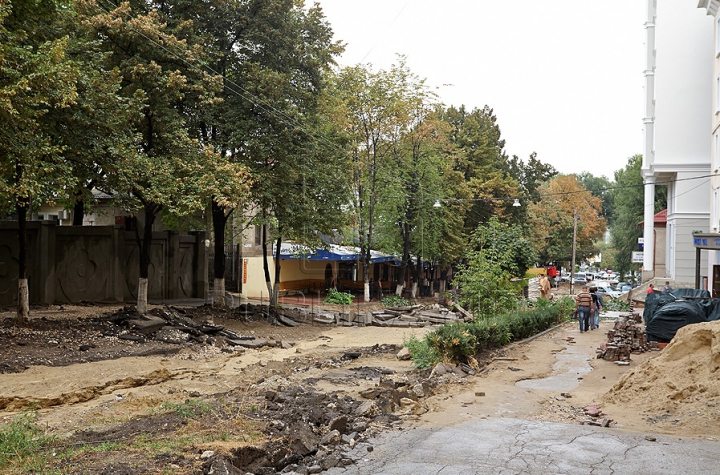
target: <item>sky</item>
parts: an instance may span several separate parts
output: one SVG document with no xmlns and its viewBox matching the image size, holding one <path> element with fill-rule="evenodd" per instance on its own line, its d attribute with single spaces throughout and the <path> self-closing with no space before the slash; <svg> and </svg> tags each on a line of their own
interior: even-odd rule
<svg viewBox="0 0 720 475">
<path fill-rule="evenodd" d="M 346 51 L 338 60 L 340 67 L 370 62 L 374 71 L 390 68 L 399 54 L 406 55 L 409 68 L 435 90 L 443 103 L 470 109 L 488 106 L 494 110 L 508 156 L 516 155 L 524 160 L 534 151 L 539 159 L 565 174 L 587 172 L 612 179 L 616 170 L 624 168 L 630 156 L 642 153 L 644 41 L 644 0 L 605 0 L 601 3 L 578 0 L 318 0 L 338 40 L 346 44 Z"/>
</svg>

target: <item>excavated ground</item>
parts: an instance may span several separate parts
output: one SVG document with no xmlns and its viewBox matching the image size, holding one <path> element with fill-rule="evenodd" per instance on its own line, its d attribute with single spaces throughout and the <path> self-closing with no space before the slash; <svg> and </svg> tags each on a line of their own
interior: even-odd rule
<svg viewBox="0 0 720 475">
<path fill-rule="evenodd" d="M 0 421 L 7 423 L 27 411 L 37 411 L 36 424 L 55 437 L 44 470 L 55 473 L 120 474 L 169 473 L 317 473 L 335 466 L 353 463 L 348 449 L 362 443 L 372 450 L 371 437 L 379 432 L 421 425 L 451 425 L 471 418 L 512 417 L 571 423 L 587 422 L 583 407 L 600 404 L 605 416 L 613 420 L 609 430 L 629 429 L 698 437 L 719 437 L 720 432 L 699 416 L 695 423 L 685 410 L 680 425 L 671 414 L 642 412 L 625 401 L 615 403 L 602 398 L 628 369 L 633 369 L 658 353 L 633 355 L 630 367 L 595 359 L 595 352 L 613 323 L 604 320 L 601 330 L 580 334 L 571 322 L 530 342 L 514 345 L 496 352 L 478 356 L 480 371 L 473 376 L 446 364 L 423 372 L 395 356 L 411 334 L 420 337 L 429 329 L 349 327 L 303 324 L 293 329 L 206 308 L 183 310 L 197 322 L 209 319 L 235 333 L 268 340 L 269 347 L 243 350 L 218 338 L 127 340 L 127 328 L 112 323 L 113 316 L 129 310 L 116 306 L 55 306 L 33 309 L 30 323 L 19 325 L 13 321 L 11 310 L 0 314 L 0 370 Z M 562 375 L 570 385 L 561 389 L 539 383 L 536 388 L 523 382 Z"/>
</svg>

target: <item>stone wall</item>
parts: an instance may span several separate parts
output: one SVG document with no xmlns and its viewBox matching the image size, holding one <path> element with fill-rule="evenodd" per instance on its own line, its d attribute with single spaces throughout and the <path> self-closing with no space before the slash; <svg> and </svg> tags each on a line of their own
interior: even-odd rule
<svg viewBox="0 0 720 475">
<path fill-rule="evenodd" d="M 121 226 L 94 226 L 72 227 L 58 226 L 52 221 L 29 221 L 28 226 L 28 275 L 31 304 L 74 303 L 82 301 L 109 302 L 135 301 L 137 295 L 138 269 L 138 251 L 134 232 L 128 232 Z M 149 276 L 149 299 L 206 298 L 207 289 L 207 267 L 206 232 L 201 231 L 183 235 L 171 231 L 153 232 Z M 0 305 L 11 305 L 17 302 L 18 253 L 19 249 L 17 221 L 0 221 Z"/>
</svg>

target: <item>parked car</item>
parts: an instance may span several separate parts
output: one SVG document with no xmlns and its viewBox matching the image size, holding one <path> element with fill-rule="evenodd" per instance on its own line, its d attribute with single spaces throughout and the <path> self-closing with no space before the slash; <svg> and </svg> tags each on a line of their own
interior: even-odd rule
<svg viewBox="0 0 720 475">
<path fill-rule="evenodd" d="M 574 278 L 574 284 L 580 284 L 584 285 L 588 284 L 586 279 L 587 277 L 585 273 L 581 272 L 577 273 L 575 273 Z"/>
<path fill-rule="evenodd" d="M 617 298 L 621 296 L 623 292 L 611 286 L 606 286 L 604 287 L 598 287 L 597 290 L 597 294 L 601 296 L 608 296 L 611 298 Z"/>
</svg>

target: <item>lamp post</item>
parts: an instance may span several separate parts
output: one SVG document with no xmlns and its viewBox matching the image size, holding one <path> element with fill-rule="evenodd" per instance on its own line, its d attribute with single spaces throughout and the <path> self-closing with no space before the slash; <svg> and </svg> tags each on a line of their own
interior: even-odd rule
<svg viewBox="0 0 720 475">
<path fill-rule="evenodd" d="M 575 207 L 573 217 L 573 231 L 572 252 L 571 273 L 570 290 L 570 294 L 574 296 L 574 270 L 576 255 L 576 249 L 577 227 L 577 222 L 579 218 L 577 214 L 577 207 Z"/>
</svg>

